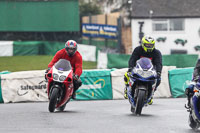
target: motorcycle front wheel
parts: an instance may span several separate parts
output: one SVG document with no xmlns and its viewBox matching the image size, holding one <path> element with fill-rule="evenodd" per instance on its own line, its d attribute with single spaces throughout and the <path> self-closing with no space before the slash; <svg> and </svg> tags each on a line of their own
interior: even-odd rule
<svg viewBox="0 0 200 133">
<path fill-rule="evenodd" d="M 138 94 L 136 103 L 135 114 L 137 115 L 141 115 L 142 110 L 144 102 L 145 95 L 145 91 L 143 90 L 138 90 Z"/>
<path fill-rule="evenodd" d="M 49 112 L 54 112 L 57 102 L 59 89 L 57 88 L 53 88 L 52 91 L 50 98 L 49 105 Z"/>
</svg>

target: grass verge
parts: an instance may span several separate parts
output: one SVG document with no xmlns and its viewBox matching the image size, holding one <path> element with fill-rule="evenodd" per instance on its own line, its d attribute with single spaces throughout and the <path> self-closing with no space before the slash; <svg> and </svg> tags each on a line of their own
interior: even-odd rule
<svg viewBox="0 0 200 133">
<path fill-rule="evenodd" d="M 0 57 L 0 72 L 3 71 L 7 71 L 14 72 L 19 71 L 36 70 L 42 70 L 47 69 L 47 66 L 51 60 L 52 60 L 53 56 L 45 56 L 41 55 L 39 56 L 20 56 L 4 57 Z M 83 69 L 96 69 L 97 65 L 97 64 L 98 63 L 94 62 L 83 61 Z"/>
</svg>

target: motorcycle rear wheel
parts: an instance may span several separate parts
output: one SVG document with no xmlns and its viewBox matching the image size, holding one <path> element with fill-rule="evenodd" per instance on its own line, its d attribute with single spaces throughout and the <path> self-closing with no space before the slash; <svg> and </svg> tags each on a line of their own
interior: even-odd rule
<svg viewBox="0 0 200 133">
<path fill-rule="evenodd" d="M 49 112 L 54 112 L 57 102 L 59 89 L 57 88 L 53 88 L 52 91 L 50 98 L 49 105 Z"/>
<path fill-rule="evenodd" d="M 145 91 L 143 90 L 138 90 L 138 95 L 136 103 L 135 114 L 137 115 L 141 115 L 142 110 L 144 102 L 145 95 Z"/>
<path fill-rule="evenodd" d="M 65 108 L 67 103 L 71 100 L 69 98 L 68 101 L 63 105 L 56 110 L 60 111 L 64 111 Z"/>
</svg>

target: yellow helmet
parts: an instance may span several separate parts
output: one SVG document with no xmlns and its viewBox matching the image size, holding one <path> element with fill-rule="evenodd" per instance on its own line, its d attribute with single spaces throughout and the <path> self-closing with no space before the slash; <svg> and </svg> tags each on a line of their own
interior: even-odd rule
<svg viewBox="0 0 200 133">
<path fill-rule="evenodd" d="M 155 46 L 155 41 L 152 37 L 148 36 L 144 36 L 142 39 L 142 46 L 145 52 L 152 52 L 154 50 Z"/>
</svg>

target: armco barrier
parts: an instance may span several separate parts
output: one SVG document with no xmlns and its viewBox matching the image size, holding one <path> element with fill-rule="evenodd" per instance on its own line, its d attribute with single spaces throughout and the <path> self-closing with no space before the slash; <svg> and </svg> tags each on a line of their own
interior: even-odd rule
<svg viewBox="0 0 200 133">
<path fill-rule="evenodd" d="M 82 76 L 81 74 L 81 79 L 83 83 L 77 92 L 77 100 L 97 100 L 102 99 L 100 100 L 107 99 L 123 99 L 124 89 L 125 85 L 124 84 L 124 74 L 127 70 L 127 68 L 122 69 L 116 69 L 108 70 L 110 69 L 100 70 L 84 70 Z M 44 80 L 44 70 L 39 71 L 31 71 L 15 72 L 7 74 L 1 74 L 1 87 L 2 97 L 0 97 L 1 101 L 5 103 L 13 102 L 42 101 L 48 101 L 46 91 L 47 83 L 38 84 Z M 162 73 L 162 80 L 160 85 L 154 95 L 154 97 L 184 97 L 184 86 L 186 86 L 185 82 L 191 79 L 193 68 L 177 69 L 173 66 L 164 66 Z M 168 79 L 168 71 L 169 73 L 169 82 Z M 170 87 L 168 86 L 170 82 Z M 171 92 L 170 90 L 171 87 Z"/>
<path fill-rule="evenodd" d="M 169 80 L 172 96 L 173 97 L 175 98 L 180 97 L 185 97 L 185 89 L 187 86 L 187 81 L 191 81 L 192 79 L 192 74 L 194 70 L 193 66 L 192 68 L 184 68 L 174 69 L 169 71 Z"/>
<path fill-rule="evenodd" d="M 46 83 L 44 82 L 41 84 L 39 84 L 40 82 L 44 80 L 44 70 L 40 70 L 38 71 L 30 71 L 14 72 L 9 74 L 5 74 L 1 75 L 1 86 L 4 103 L 20 102 L 35 101 L 47 101 L 46 88 Z"/>
<path fill-rule="evenodd" d="M 37 71 L 30 71 L 14 72 L 9 74 L 5 74 L 1 75 L 1 90 L 4 103 L 20 102 L 35 101 L 48 101 L 46 89 L 47 88 L 47 84 L 48 83 L 44 82 L 40 85 L 39 83 L 44 80 L 44 70 L 41 70 Z M 110 72 L 112 70 L 85 70 L 81 76 L 81 79 L 83 83 L 82 85 L 77 92 L 77 100 L 87 100 L 112 99 L 112 90 Z"/>
</svg>

